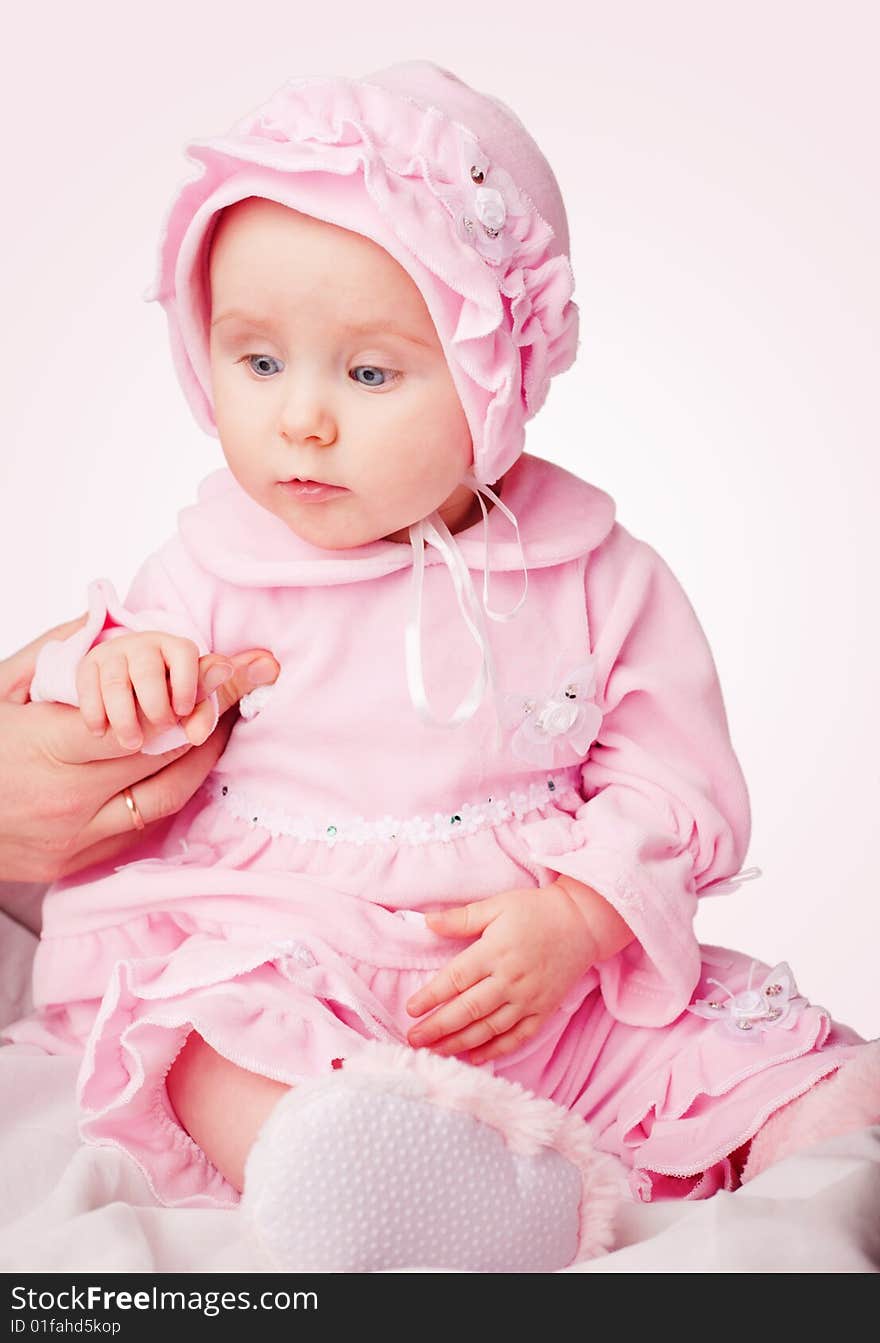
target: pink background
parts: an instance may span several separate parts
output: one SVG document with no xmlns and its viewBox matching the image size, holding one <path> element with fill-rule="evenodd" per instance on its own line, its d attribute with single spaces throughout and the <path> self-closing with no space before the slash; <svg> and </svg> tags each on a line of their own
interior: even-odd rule
<svg viewBox="0 0 880 1343">
<path fill-rule="evenodd" d="M 529 429 L 528 448 L 599 484 L 617 499 L 620 522 L 663 554 L 688 592 L 715 651 L 733 737 L 750 785 L 755 825 L 747 862 L 765 875 L 700 910 L 699 937 L 790 963 L 803 993 L 867 1036 L 880 1036 L 876 951 L 880 931 L 878 637 L 878 237 L 876 56 L 880 13 L 873 3 L 586 3 L 413 5 L 336 0 L 331 10 L 265 0 L 258 4 L 155 1 L 142 8 L 101 3 L 8 12 L 1 96 L 6 203 L 0 222 L 4 506 L 0 545 L 4 582 L 2 656 L 84 608 L 87 582 L 105 575 L 123 592 L 143 557 L 166 537 L 201 476 L 222 462 L 219 446 L 194 426 L 172 373 L 161 309 L 143 302 L 166 203 L 191 166 L 181 153 L 185 139 L 218 133 L 293 74 L 363 74 L 399 59 L 430 58 L 511 104 L 550 158 L 568 203 L 583 349 Z"/>
</svg>

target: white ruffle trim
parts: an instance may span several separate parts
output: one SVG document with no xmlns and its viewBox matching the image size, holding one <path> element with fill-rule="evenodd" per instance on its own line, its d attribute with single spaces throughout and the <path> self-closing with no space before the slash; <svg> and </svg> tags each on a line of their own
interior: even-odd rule
<svg viewBox="0 0 880 1343">
<path fill-rule="evenodd" d="M 360 816 L 348 820 L 291 815 L 265 803 L 251 794 L 217 782 L 209 782 L 206 788 L 208 795 L 219 802 L 236 818 L 279 835 L 332 845 L 343 841 L 358 844 L 390 842 L 413 845 L 444 842 L 524 816 L 532 810 L 555 806 L 560 795 L 573 794 L 581 802 L 575 783 L 580 766 L 546 776 L 523 790 L 514 791 L 503 797 L 491 796 L 480 802 L 463 804 L 450 813 L 435 812 L 432 816 L 395 817 L 388 815 L 374 821 Z"/>
<path fill-rule="evenodd" d="M 242 696 L 239 702 L 239 712 L 242 719 L 248 721 L 256 717 L 270 700 L 275 689 L 274 685 L 258 686 L 252 691 Z"/>
</svg>

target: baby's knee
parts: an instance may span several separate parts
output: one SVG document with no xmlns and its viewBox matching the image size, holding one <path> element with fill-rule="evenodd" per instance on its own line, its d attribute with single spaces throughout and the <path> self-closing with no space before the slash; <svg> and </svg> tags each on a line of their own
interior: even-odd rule
<svg viewBox="0 0 880 1343">
<path fill-rule="evenodd" d="M 260 1129 L 277 1102 L 290 1089 L 287 1085 L 241 1068 L 212 1048 L 194 1029 L 166 1075 L 166 1089 L 169 1102 L 180 1124 L 231 1184 L 241 1192 L 246 1157 Z"/>
</svg>

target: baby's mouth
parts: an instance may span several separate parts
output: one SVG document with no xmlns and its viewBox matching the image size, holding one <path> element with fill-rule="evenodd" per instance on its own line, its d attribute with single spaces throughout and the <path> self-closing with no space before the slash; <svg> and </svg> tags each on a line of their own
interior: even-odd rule
<svg viewBox="0 0 880 1343">
<path fill-rule="evenodd" d="M 349 492 L 346 487 L 336 485 L 321 481 L 293 478 L 286 481 L 278 481 L 279 485 L 285 492 L 302 499 L 317 502 L 336 497 Z"/>
</svg>

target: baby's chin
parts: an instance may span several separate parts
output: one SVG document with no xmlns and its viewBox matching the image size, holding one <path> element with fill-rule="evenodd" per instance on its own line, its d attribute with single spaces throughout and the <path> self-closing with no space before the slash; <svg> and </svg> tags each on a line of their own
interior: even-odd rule
<svg viewBox="0 0 880 1343">
<path fill-rule="evenodd" d="M 355 491 L 322 501 L 307 502 L 293 497 L 282 497 L 271 487 L 244 478 L 233 470 L 239 484 L 259 506 L 278 519 L 303 541 L 322 549 L 347 550 L 385 540 L 409 545 L 409 524 L 398 517 L 375 517 L 365 512 L 362 499 Z"/>
<path fill-rule="evenodd" d="M 321 503 L 299 504 L 282 509 L 277 508 L 270 509 L 299 539 L 322 549 L 348 550 L 386 539 L 409 545 L 408 527 L 388 529 L 393 523 L 376 523 L 360 518 L 341 516 L 346 500 L 344 495 L 335 500 L 328 500 Z"/>
</svg>

